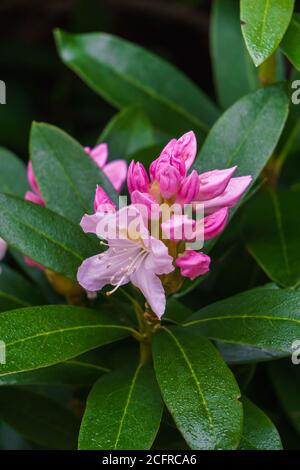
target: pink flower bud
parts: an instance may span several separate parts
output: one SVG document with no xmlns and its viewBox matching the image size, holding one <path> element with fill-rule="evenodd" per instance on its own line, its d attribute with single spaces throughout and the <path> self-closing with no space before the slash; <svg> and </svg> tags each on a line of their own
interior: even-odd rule
<svg viewBox="0 0 300 470">
<path fill-rule="evenodd" d="M 191 167 L 193 163 L 196 156 L 197 150 L 197 145 L 196 138 L 194 132 L 190 131 L 185 134 L 179 139 L 178 138 L 176 149 L 176 157 L 179 158 L 179 157 L 183 159 L 185 163 L 186 169 L 187 170 Z"/>
<path fill-rule="evenodd" d="M 132 204 L 139 206 L 139 209 L 142 214 L 143 218 L 147 217 L 148 218 L 154 219 L 158 219 L 160 214 L 160 209 L 158 204 L 156 200 L 153 196 L 148 193 L 143 193 L 137 190 L 136 190 L 132 192 L 131 196 L 131 200 Z"/>
<path fill-rule="evenodd" d="M 199 276 L 203 275 L 209 271 L 210 262 L 211 260 L 209 256 L 203 253 L 190 250 L 186 250 L 182 255 L 178 257 L 176 261 L 176 265 L 180 268 L 181 275 L 190 279 L 193 280 Z"/>
<path fill-rule="evenodd" d="M 95 212 L 114 212 L 115 210 L 115 205 L 111 200 L 105 191 L 98 185 L 97 184 L 96 191 L 94 201 L 94 208 Z"/>
<path fill-rule="evenodd" d="M 195 200 L 196 200 L 197 196 L 199 192 L 200 183 L 199 182 L 199 176 L 197 172 L 198 171 L 193 170 L 191 174 L 183 180 L 178 193 L 177 202 L 181 203 L 182 204 L 187 204 Z"/>
<path fill-rule="evenodd" d="M 204 201 L 214 198 L 218 196 L 224 192 L 237 167 L 235 166 L 229 169 L 221 170 L 213 170 L 199 175 L 199 179 L 200 187 L 198 195 L 197 200 Z"/>
<path fill-rule="evenodd" d="M 161 226 L 163 234 L 164 239 L 169 239 L 173 241 L 187 240 L 190 241 L 196 238 L 195 230 L 196 224 L 194 220 L 185 215 L 174 214 L 168 221 L 162 223 Z"/>
<path fill-rule="evenodd" d="M 218 234 L 222 232 L 226 225 L 228 218 L 229 213 L 229 209 L 226 207 L 215 212 L 208 216 L 207 216 L 203 219 L 204 223 L 204 240 L 208 240 L 218 235 Z"/>
<path fill-rule="evenodd" d="M 127 178 L 127 184 L 130 195 L 135 190 L 145 193 L 148 192 L 149 186 L 149 178 L 147 173 L 144 167 L 141 163 L 132 161 L 128 169 Z"/>
<path fill-rule="evenodd" d="M 29 184 L 34 192 L 37 194 L 40 194 L 39 188 L 38 184 L 36 180 L 31 161 L 29 161 L 28 164 L 27 171 L 27 175 Z"/>
</svg>

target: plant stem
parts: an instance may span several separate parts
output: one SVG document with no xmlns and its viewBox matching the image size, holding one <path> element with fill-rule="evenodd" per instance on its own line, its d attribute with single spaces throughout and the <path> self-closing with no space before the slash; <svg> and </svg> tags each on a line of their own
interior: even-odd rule
<svg viewBox="0 0 300 470">
<path fill-rule="evenodd" d="M 264 62 L 259 66 L 259 79 L 263 86 L 269 85 L 275 83 L 276 81 L 276 53 L 274 53 Z"/>
<path fill-rule="evenodd" d="M 140 364 L 143 365 L 150 363 L 152 359 L 152 354 L 151 341 L 149 337 L 149 340 L 141 341 L 140 344 Z"/>
</svg>

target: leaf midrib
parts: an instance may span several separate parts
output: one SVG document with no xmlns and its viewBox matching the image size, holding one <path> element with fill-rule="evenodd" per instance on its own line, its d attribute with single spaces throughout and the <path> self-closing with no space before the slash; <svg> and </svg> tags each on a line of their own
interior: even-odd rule
<svg viewBox="0 0 300 470">
<path fill-rule="evenodd" d="M 6 347 L 14 346 L 17 344 L 21 343 L 42 337 L 47 337 L 56 334 L 63 333 L 67 333 L 71 331 L 77 331 L 83 329 L 87 330 L 90 329 L 108 328 L 126 330 L 132 332 L 130 333 L 134 332 L 134 329 L 132 328 L 121 325 L 111 325 L 107 324 L 109 325 L 82 325 L 74 327 L 69 327 L 69 328 L 53 330 L 48 332 L 43 332 L 41 333 L 16 340 L 9 343 L 6 343 Z"/>
<path fill-rule="evenodd" d="M 51 149 L 52 151 L 53 156 L 60 166 L 62 170 L 62 174 L 64 175 L 67 182 L 68 182 L 80 205 L 85 212 L 89 212 L 89 208 L 85 205 L 85 202 L 81 194 L 78 190 L 76 185 L 73 181 L 67 170 L 58 156 L 55 146 L 51 146 L 51 144 L 40 128 L 37 128 L 38 133 L 39 131 L 40 136 L 44 141 L 47 147 Z M 50 202 L 51 204 L 52 200 L 52 198 Z"/>
<path fill-rule="evenodd" d="M 10 213 L 8 213 L 8 217 L 10 217 L 13 221 L 17 221 L 19 225 L 20 224 L 23 225 L 27 228 L 28 228 L 34 232 L 39 236 L 41 236 L 51 243 L 57 246 L 78 259 L 78 260 L 82 261 L 84 258 L 80 255 L 58 241 L 53 239 L 48 235 L 29 224 L 27 223 L 22 219 L 21 220 L 15 216 Z M 12 244 L 10 245 L 15 246 L 16 250 L 18 247 Z M 66 219 L 65 220 L 69 223 L 71 222 Z"/>
<path fill-rule="evenodd" d="M 117 450 L 123 426 L 127 413 L 130 403 L 133 392 L 137 379 L 139 373 L 141 369 L 141 365 L 139 365 L 136 370 L 132 379 L 130 386 L 122 415 L 120 421 L 119 427 L 117 433 L 116 440 L 114 446 L 114 450 Z"/>
<path fill-rule="evenodd" d="M 192 365 L 189 359 L 177 338 L 176 337 L 167 327 L 163 327 L 164 331 L 166 331 L 170 336 L 173 340 L 178 348 L 190 371 L 192 378 L 195 383 L 196 387 L 200 400 L 203 404 L 204 409 L 208 419 L 210 427 L 213 433 L 215 441 L 215 448 L 217 444 L 217 438 L 214 423 L 214 421 L 208 406 L 207 402 L 203 393 L 201 389 L 199 381 Z"/>
</svg>

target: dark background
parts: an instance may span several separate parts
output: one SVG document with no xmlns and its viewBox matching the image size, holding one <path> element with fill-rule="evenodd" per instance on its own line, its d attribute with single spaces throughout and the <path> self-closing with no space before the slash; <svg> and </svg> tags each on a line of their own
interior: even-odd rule
<svg viewBox="0 0 300 470">
<path fill-rule="evenodd" d="M 28 158 L 28 137 L 32 120 L 49 122 L 63 128 L 85 145 L 92 145 L 106 123 L 116 111 L 108 105 L 85 85 L 69 70 L 62 64 L 57 54 L 53 37 L 53 29 L 59 27 L 71 32 L 81 32 L 104 31 L 117 35 L 139 44 L 163 56 L 181 69 L 212 96 L 213 88 L 209 52 L 209 15 L 211 2 L 206 0 L 49 0 L 1 0 L 0 7 L 1 28 L 0 35 L 0 79 L 6 81 L 7 93 L 7 104 L 0 106 L 0 145 L 14 151 L 25 160 Z"/>
</svg>

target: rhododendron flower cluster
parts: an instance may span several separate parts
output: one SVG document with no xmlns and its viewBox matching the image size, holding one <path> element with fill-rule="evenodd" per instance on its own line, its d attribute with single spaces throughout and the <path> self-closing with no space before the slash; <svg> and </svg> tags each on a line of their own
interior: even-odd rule
<svg viewBox="0 0 300 470">
<path fill-rule="evenodd" d="M 80 224 L 85 232 L 95 233 L 102 239 L 106 239 L 108 248 L 105 252 L 85 260 L 80 267 L 78 273 L 78 281 L 87 291 L 98 291 L 108 284 L 115 288 L 107 294 L 112 293 L 120 286 L 130 282 L 142 292 L 153 312 L 161 319 L 166 305 L 165 284 L 169 274 L 177 270 L 181 276 L 192 280 L 208 272 L 210 264 L 210 258 L 207 254 L 191 249 L 188 243 L 195 240 L 202 231 L 204 240 L 208 240 L 220 234 L 227 222 L 229 211 L 239 200 L 251 182 L 251 176 L 233 177 L 237 167 L 226 169 L 217 169 L 200 174 L 191 168 L 196 156 L 197 148 L 195 135 L 192 131 L 185 134 L 178 140 L 172 139 L 161 152 L 160 156 L 151 163 L 148 174 L 142 163 L 132 161 L 128 169 L 127 184 L 132 204 L 118 210 L 101 187 L 97 186 L 94 205 L 96 213 L 92 215 L 85 215 Z M 180 214 L 173 208 L 178 206 L 183 209 L 189 204 L 196 213 L 199 205 L 203 206 L 203 218 L 198 220 L 192 215 Z M 170 208 L 168 219 L 164 219 L 161 207 L 166 206 Z M 159 227 L 155 234 L 149 228 L 154 226 Z"/>
</svg>

